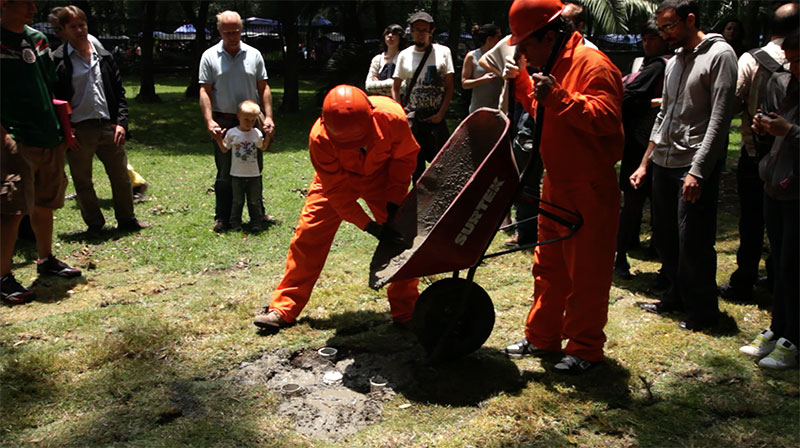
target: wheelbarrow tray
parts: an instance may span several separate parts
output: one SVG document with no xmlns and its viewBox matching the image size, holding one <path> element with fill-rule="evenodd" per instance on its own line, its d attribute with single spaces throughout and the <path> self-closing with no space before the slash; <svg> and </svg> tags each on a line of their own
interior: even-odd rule
<svg viewBox="0 0 800 448">
<path fill-rule="evenodd" d="M 520 172 L 514 157 L 509 137 L 509 120 L 500 112 L 493 109 L 481 108 L 471 114 L 459 125 L 401 204 L 390 225 L 402 237 L 391 241 L 385 240 L 380 242 L 373 256 L 370 267 L 370 287 L 377 289 L 390 282 L 464 269 L 477 264 L 497 229 L 497 225 L 516 195 L 520 180 Z"/>
</svg>

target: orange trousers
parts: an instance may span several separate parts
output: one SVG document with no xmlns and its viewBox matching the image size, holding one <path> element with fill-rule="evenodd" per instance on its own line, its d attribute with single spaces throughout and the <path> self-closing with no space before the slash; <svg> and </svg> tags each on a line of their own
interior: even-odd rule
<svg viewBox="0 0 800 448">
<path fill-rule="evenodd" d="M 577 356 L 586 361 L 594 362 L 603 361 L 603 346 L 606 339 L 603 329 L 607 321 L 609 294 L 613 273 L 613 266 L 620 199 L 618 183 L 612 170 L 602 181 L 551 181 L 546 175 L 543 184 L 542 199 L 580 213 L 584 221 L 583 225 L 571 238 L 558 242 L 536 247 L 532 269 L 534 280 L 534 301 L 526 320 L 526 339 L 538 348 L 560 352 L 562 340 L 569 339 L 563 353 Z M 567 230 L 546 218 L 540 218 L 539 223 L 539 242 L 565 234 Z"/>
<path fill-rule="evenodd" d="M 294 322 L 308 302 L 314 286 L 325 264 L 333 240 L 342 220 L 327 198 L 322 194 L 322 187 L 316 177 L 312 182 L 293 237 L 290 243 L 285 272 L 283 278 L 273 294 L 269 309 L 277 311 L 286 322 Z M 387 293 L 392 317 L 395 322 L 405 322 L 410 320 L 419 294 L 417 289 L 418 279 L 393 282 L 387 286 Z M 386 200 L 379 197 L 381 192 L 377 192 L 377 196 L 364 198 L 377 222 L 383 222 L 387 219 Z"/>
</svg>

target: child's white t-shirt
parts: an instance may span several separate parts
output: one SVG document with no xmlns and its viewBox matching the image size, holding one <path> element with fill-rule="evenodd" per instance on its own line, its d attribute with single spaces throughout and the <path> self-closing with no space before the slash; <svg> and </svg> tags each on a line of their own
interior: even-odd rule
<svg viewBox="0 0 800 448">
<path fill-rule="evenodd" d="M 259 147 L 263 145 L 263 136 L 260 130 L 254 128 L 245 132 L 236 127 L 228 130 L 224 138 L 225 147 L 229 149 L 232 158 L 230 175 L 238 177 L 259 177 L 260 173 L 257 156 L 259 151 Z"/>
</svg>

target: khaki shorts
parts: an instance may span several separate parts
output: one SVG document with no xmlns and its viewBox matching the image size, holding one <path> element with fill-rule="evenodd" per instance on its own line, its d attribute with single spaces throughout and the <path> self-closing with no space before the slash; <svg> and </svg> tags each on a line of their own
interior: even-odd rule
<svg viewBox="0 0 800 448">
<path fill-rule="evenodd" d="M 21 215 L 30 214 L 35 206 L 52 209 L 61 208 L 64 204 L 64 195 L 68 181 L 64 172 L 66 147 L 64 143 L 52 148 L 43 148 L 25 145 L 17 143 L 17 153 L 13 153 L 4 146 L 0 151 L 0 179 L 5 183 L 8 176 L 16 174 L 20 176 L 20 180 L 14 184 L 15 191 L 10 190 L 0 198 L 0 214 L 11 215 Z"/>
</svg>

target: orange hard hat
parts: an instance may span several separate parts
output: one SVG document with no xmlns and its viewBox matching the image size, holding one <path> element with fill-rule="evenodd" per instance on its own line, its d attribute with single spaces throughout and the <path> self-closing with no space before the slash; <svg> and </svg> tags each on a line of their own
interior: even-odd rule
<svg viewBox="0 0 800 448">
<path fill-rule="evenodd" d="M 322 122 L 329 138 L 335 143 L 354 148 L 365 146 L 373 134 L 374 125 L 372 115 L 373 106 L 364 92 L 356 87 L 349 85 L 338 85 L 328 92 L 324 99 L 322 109 Z"/>
<path fill-rule="evenodd" d="M 509 11 L 509 23 L 512 33 L 509 45 L 517 45 L 531 34 L 545 26 L 559 16 L 563 10 L 564 4 L 559 0 L 514 0 Z"/>
</svg>

